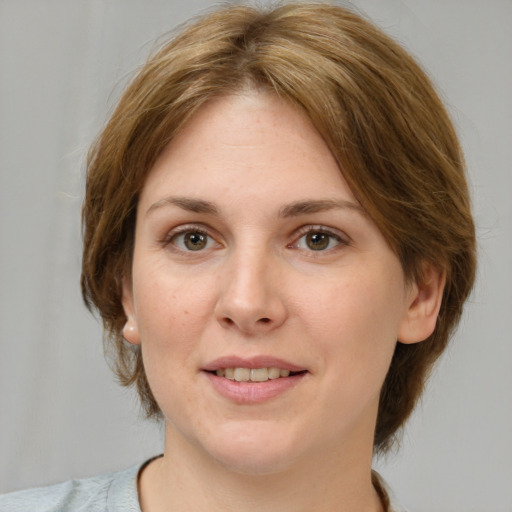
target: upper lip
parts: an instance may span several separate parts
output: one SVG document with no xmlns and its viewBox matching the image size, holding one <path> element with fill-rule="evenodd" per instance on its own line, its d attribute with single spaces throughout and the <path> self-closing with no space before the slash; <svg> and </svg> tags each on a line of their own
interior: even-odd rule
<svg viewBox="0 0 512 512">
<path fill-rule="evenodd" d="M 232 368 L 247 368 L 251 369 L 264 368 L 271 368 L 271 367 L 288 370 L 294 372 L 304 371 L 305 367 L 298 366 L 285 360 L 271 356 L 265 355 L 253 356 L 255 357 L 246 358 L 235 356 L 226 356 L 220 357 L 208 363 L 201 368 L 205 371 L 215 371 L 219 369 Z"/>
</svg>

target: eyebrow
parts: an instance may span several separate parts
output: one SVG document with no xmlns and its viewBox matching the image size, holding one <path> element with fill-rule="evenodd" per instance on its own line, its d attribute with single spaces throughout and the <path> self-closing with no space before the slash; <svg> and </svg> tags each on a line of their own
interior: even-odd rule
<svg viewBox="0 0 512 512">
<path fill-rule="evenodd" d="M 183 197 L 169 197 L 158 201 L 150 206 L 145 214 L 148 214 L 153 211 L 167 205 L 174 205 L 184 210 L 196 213 L 215 215 L 219 215 L 219 210 L 214 203 L 207 201 L 198 199 Z"/>
<path fill-rule="evenodd" d="M 361 214 L 366 214 L 361 205 L 356 202 L 341 200 L 321 199 L 323 200 L 306 200 L 294 202 L 280 209 L 279 216 L 284 218 L 295 217 L 301 215 L 321 212 L 336 209 L 349 209 Z"/>
<path fill-rule="evenodd" d="M 359 203 L 350 201 L 344 200 L 321 199 L 319 200 L 302 200 L 291 203 L 282 207 L 279 211 L 278 217 L 283 218 L 288 218 L 325 211 L 336 209 L 348 209 L 366 215 L 365 211 Z M 156 202 L 149 207 L 146 214 L 167 205 L 174 205 L 184 210 L 196 213 L 218 216 L 220 212 L 217 206 L 213 203 L 209 201 L 199 199 L 184 197 L 167 197 Z"/>
</svg>

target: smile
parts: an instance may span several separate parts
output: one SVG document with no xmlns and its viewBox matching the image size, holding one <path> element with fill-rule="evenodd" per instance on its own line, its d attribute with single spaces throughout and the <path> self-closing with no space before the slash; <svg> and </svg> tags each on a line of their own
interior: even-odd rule
<svg viewBox="0 0 512 512">
<path fill-rule="evenodd" d="M 238 367 L 233 367 L 229 368 L 220 368 L 215 371 L 216 376 L 239 382 L 263 382 L 293 375 L 302 372 L 292 372 L 287 369 L 282 369 L 275 367 L 252 368 Z"/>
<path fill-rule="evenodd" d="M 220 357 L 206 364 L 200 369 L 214 390 L 222 397 L 237 404 L 259 404 L 275 398 L 290 391 L 308 376 L 310 372 L 301 365 L 300 366 L 289 361 L 271 356 L 263 354 L 251 357 L 241 357 L 234 355 L 228 355 Z"/>
<path fill-rule="evenodd" d="M 306 370 L 293 370 L 285 369 L 274 366 L 267 367 L 249 368 L 241 366 L 231 366 L 203 371 L 213 389 L 221 396 L 229 401 L 239 405 L 259 404 L 278 397 L 291 390 L 310 373 Z"/>
</svg>

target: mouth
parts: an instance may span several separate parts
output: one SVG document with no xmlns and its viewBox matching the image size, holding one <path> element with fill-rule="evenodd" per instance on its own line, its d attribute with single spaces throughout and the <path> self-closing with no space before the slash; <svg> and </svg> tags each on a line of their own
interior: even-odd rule
<svg viewBox="0 0 512 512">
<path fill-rule="evenodd" d="M 309 374 L 309 370 L 288 361 L 270 356 L 261 355 L 256 357 L 243 358 L 236 356 L 228 356 L 219 358 L 202 367 L 202 373 L 207 377 L 210 384 L 217 394 L 237 405 L 261 404 L 281 396 L 285 396 L 301 382 L 306 381 Z"/>
<path fill-rule="evenodd" d="M 275 367 L 249 368 L 245 367 L 229 367 L 225 368 L 219 368 L 208 372 L 208 373 L 237 382 L 265 382 L 271 380 L 275 380 L 294 376 L 306 373 L 307 370 L 293 371 L 286 369 Z"/>
</svg>

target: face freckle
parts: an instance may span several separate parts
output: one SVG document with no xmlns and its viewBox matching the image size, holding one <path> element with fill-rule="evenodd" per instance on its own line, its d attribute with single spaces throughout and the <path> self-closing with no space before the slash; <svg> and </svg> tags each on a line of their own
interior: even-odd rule
<svg viewBox="0 0 512 512">
<path fill-rule="evenodd" d="M 219 98 L 203 106 L 161 154 L 147 179 L 140 198 L 132 272 L 133 282 L 123 306 L 139 329 L 146 373 L 154 395 L 166 418 L 166 442 L 189 446 L 200 456 L 245 472 L 270 472 L 366 442 L 371 450 L 380 388 L 386 375 L 401 326 L 407 321 L 411 295 L 398 260 L 372 221 L 362 212 L 326 144 L 308 120 L 288 104 L 269 94 L 249 93 Z M 258 382 L 235 382 L 216 375 L 215 361 L 222 367 L 257 369 L 278 366 L 291 368 L 291 375 Z M 181 232 L 203 231 L 209 241 L 193 252 L 180 243 Z M 315 251 L 307 243 L 307 235 L 330 241 Z M 156 242 L 163 225 L 169 233 L 166 244 Z"/>
</svg>

